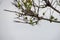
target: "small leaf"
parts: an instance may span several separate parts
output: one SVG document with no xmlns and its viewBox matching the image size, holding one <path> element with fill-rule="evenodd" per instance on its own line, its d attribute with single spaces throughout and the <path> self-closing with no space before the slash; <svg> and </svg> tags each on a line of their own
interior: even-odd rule
<svg viewBox="0 0 60 40">
<path fill-rule="evenodd" d="M 38 21 L 34 22 L 37 24 L 38 24 Z"/>
<path fill-rule="evenodd" d="M 31 24 L 32 22 L 32 20 L 30 19 Z"/>
<path fill-rule="evenodd" d="M 20 10 L 20 6 L 21 6 L 19 1 L 16 3 L 18 3 L 18 7 Z"/>
<path fill-rule="evenodd" d="M 50 20 L 50 24 L 52 21 L 53 20 Z"/>
<path fill-rule="evenodd" d="M 51 14 L 50 19 L 54 19 L 54 18 Z"/>
<path fill-rule="evenodd" d="M 57 20 L 57 18 L 53 19 L 56 20 Z"/>
<path fill-rule="evenodd" d="M 23 18 L 26 19 L 27 19 L 27 17 Z"/>
<path fill-rule="evenodd" d="M 33 25 L 34 24 L 32 20 L 30 18 L 30 24 Z"/>
<path fill-rule="evenodd" d="M 24 3 L 24 5 L 27 9 L 27 3 Z"/>
<path fill-rule="evenodd" d="M 45 15 L 45 13 L 42 14 Z"/>
<path fill-rule="evenodd" d="M 30 10 L 32 6 L 32 1 L 30 0 L 26 0 L 26 2 L 24 2 L 24 5 L 27 10 Z"/>
</svg>

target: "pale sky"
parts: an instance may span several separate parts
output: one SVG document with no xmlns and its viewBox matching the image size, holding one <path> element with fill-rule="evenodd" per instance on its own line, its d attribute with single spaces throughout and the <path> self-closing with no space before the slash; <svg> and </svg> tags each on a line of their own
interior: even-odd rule
<svg viewBox="0 0 60 40">
<path fill-rule="evenodd" d="M 16 8 L 10 3 L 14 0 L 0 0 L 0 40 L 60 40 L 60 24 L 58 23 L 51 23 L 47 21 L 43 21 L 43 20 L 39 22 L 40 23 L 34 26 L 32 26 L 28 24 L 17 23 L 13 22 L 14 18 L 16 17 L 15 14 L 15 13 L 8 12 L 4 11 L 4 9 L 15 10 Z M 57 13 L 57 15 L 55 14 L 56 17 L 59 17 Z M 44 8 L 44 10 L 45 10 L 45 9 Z M 48 10 L 48 12 L 49 12 L 49 11 Z M 55 11 L 55 13 L 56 13 L 56 12 Z"/>
</svg>

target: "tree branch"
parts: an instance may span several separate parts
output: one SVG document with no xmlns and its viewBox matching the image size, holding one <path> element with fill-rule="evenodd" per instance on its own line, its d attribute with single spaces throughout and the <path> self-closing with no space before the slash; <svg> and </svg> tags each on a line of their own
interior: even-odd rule
<svg viewBox="0 0 60 40">
<path fill-rule="evenodd" d="M 60 23 L 60 21 L 54 20 L 49 19 L 41 17 L 37 16 L 39 17 L 36 16 L 38 15 L 34 14 L 33 17 L 39 18 L 37 19 L 40 20 L 45 20 L 57 23 Z M 20 13 L 19 12 L 7 10 L 3 10 L 5 11 L 17 13 Z M 32 15 L 27 14 L 29 15 L 27 16 L 32 16 Z M 25 14 L 21 14 L 21 13 L 19 14 L 23 15 Z"/>
<path fill-rule="evenodd" d="M 58 23 L 60 23 L 60 21 L 54 20 L 49 19 L 45 18 L 42 17 L 41 19 L 53 22 Z"/>
<path fill-rule="evenodd" d="M 60 14 L 60 11 L 53 7 L 54 6 L 48 6 L 51 8 L 56 11 L 56 12 Z"/>
<path fill-rule="evenodd" d="M 60 14 L 60 11 L 53 7 L 49 1 L 50 0 L 44 0 L 47 6 L 51 8 L 56 11 L 56 12 Z"/>
</svg>

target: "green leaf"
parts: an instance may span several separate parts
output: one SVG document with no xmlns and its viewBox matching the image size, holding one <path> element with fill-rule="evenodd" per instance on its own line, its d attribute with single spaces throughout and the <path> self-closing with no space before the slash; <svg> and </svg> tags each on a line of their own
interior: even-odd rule
<svg viewBox="0 0 60 40">
<path fill-rule="evenodd" d="M 26 19 L 27 19 L 27 17 L 23 18 Z"/>
<path fill-rule="evenodd" d="M 24 4 L 25 7 L 27 7 L 26 1 Z"/>
<path fill-rule="evenodd" d="M 30 18 L 30 23 L 32 23 L 32 20 Z"/>
<path fill-rule="evenodd" d="M 17 3 L 18 5 L 19 10 L 20 9 L 20 5 L 21 7 L 20 2 L 19 0 Z"/>
<path fill-rule="evenodd" d="M 30 24 L 33 25 L 34 24 L 32 20 L 30 18 Z"/>
<path fill-rule="evenodd" d="M 51 15 L 50 18 L 51 20 L 55 18 Z"/>
<path fill-rule="evenodd" d="M 27 10 L 30 10 L 32 6 L 32 1 L 30 0 L 28 0 L 25 2 L 24 3 L 25 8 L 27 8 Z"/>
<path fill-rule="evenodd" d="M 57 20 L 57 18 L 53 19 L 56 20 Z"/>
<path fill-rule="evenodd" d="M 38 24 L 38 21 L 35 21 L 36 24 Z"/>
</svg>

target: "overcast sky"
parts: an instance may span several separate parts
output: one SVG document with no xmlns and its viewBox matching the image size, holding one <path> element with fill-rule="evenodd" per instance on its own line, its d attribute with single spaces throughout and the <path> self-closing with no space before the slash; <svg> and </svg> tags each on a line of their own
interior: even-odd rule
<svg viewBox="0 0 60 40">
<path fill-rule="evenodd" d="M 14 18 L 16 17 L 15 14 L 15 13 L 8 12 L 4 11 L 4 9 L 15 10 L 16 8 L 10 3 L 14 0 L 0 0 L 0 40 L 60 40 L 60 24 L 58 23 L 51 23 L 47 21 L 40 21 L 39 24 L 38 24 L 34 26 L 32 26 L 28 24 L 17 23 L 13 22 Z M 54 15 L 57 16 L 59 15 Z"/>
</svg>

